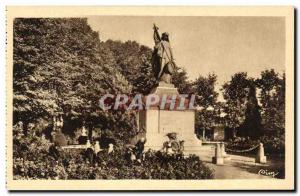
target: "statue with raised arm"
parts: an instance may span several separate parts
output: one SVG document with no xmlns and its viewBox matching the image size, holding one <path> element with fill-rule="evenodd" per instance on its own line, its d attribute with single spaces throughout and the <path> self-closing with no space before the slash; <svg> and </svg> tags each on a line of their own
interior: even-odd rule
<svg viewBox="0 0 300 196">
<path fill-rule="evenodd" d="M 158 31 L 158 27 L 154 24 L 154 39 L 155 45 L 152 57 L 152 65 L 155 77 L 156 77 L 159 82 L 164 82 L 168 84 L 172 84 L 171 83 L 172 74 L 176 66 L 174 62 L 172 51 L 169 40 L 169 34 L 165 32 L 164 34 L 163 32 L 161 38 Z"/>
</svg>

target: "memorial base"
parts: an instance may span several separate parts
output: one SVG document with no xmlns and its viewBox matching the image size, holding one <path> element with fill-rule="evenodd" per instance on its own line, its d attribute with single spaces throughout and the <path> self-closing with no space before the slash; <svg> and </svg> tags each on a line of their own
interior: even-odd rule
<svg viewBox="0 0 300 196">
<path fill-rule="evenodd" d="M 201 140 L 196 137 L 195 130 L 195 109 L 175 110 L 161 109 L 158 107 L 154 108 L 150 108 L 146 110 L 139 111 L 139 127 L 144 129 L 146 134 L 146 139 L 145 150 L 149 149 L 158 150 L 162 150 L 164 142 L 169 141 L 167 134 L 173 132 L 177 133 L 177 140 L 184 140 L 184 151 L 191 152 L 200 148 L 202 144 Z M 160 96 L 167 95 L 179 95 L 177 89 L 171 84 L 166 84 L 164 83 L 153 89 L 152 93 Z"/>
</svg>

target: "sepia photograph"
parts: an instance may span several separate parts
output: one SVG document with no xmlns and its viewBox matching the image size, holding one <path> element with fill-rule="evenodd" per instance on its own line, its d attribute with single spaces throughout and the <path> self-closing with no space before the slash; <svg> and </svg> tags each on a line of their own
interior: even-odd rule
<svg viewBox="0 0 300 196">
<path fill-rule="evenodd" d="M 7 7 L 7 14 L 7 153 L 7 189 L 12 190 L 207 190 L 277 190 L 292 190 L 294 186 L 294 38 L 294 9 L 290 7 L 189 7 L 94 7 Z"/>
</svg>

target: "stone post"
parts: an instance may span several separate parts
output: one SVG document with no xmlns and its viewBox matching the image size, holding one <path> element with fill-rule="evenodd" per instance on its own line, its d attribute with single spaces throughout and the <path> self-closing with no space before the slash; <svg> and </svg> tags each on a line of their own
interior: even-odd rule
<svg viewBox="0 0 300 196">
<path fill-rule="evenodd" d="M 262 164 L 266 163 L 266 156 L 264 154 L 264 148 L 262 142 L 261 144 L 260 142 L 259 147 L 256 158 L 255 162 L 258 163 L 264 163 Z"/>
<path fill-rule="evenodd" d="M 228 155 L 227 154 L 225 150 L 225 143 L 223 142 L 221 142 L 221 154 L 225 161 L 227 161 L 231 160 L 231 157 Z"/>
<path fill-rule="evenodd" d="M 224 157 L 222 155 L 221 148 L 219 143 L 216 144 L 215 153 L 215 157 L 212 158 L 212 162 L 217 165 L 223 165 L 224 163 Z"/>
</svg>

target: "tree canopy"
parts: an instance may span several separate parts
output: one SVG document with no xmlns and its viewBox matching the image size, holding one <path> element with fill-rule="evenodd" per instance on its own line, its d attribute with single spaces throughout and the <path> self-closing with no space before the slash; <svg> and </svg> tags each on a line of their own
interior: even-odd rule
<svg viewBox="0 0 300 196">
<path fill-rule="evenodd" d="M 73 19 L 49 19 L 45 18 L 29 19 L 21 18 L 14 20 L 14 79 L 13 83 L 14 91 L 14 121 L 34 122 L 39 118 L 50 118 L 55 115 L 62 114 L 69 120 L 75 120 L 89 124 L 101 124 L 102 129 L 121 127 L 125 129 L 131 129 L 131 126 L 124 126 L 130 122 L 127 120 L 131 115 L 124 112 L 113 112 L 109 113 L 100 110 L 98 106 L 98 101 L 101 95 L 105 93 L 132 93 L 132 87 L 131 81 L 125 77 L 120 68 L 118 68 L 120 60 L 116 56 L 112 46 L 107 43 L 100 42 L 98 33 L 92 30 L 87 23 L 87 19 L 71 18 Z M 132 49 L 141 48 L 140 55 L 148 50 L 133 42 L 134 47 L 123 45 Z M 137 58 L 126 56 L 130 59 L 135 59 Z M 129 67 L 134 67 L 131 63 Z M 120 122 L 123 126 L 118 126 Z M 137 55 L 134 51 L 132 54 Z"/>
</svg>

